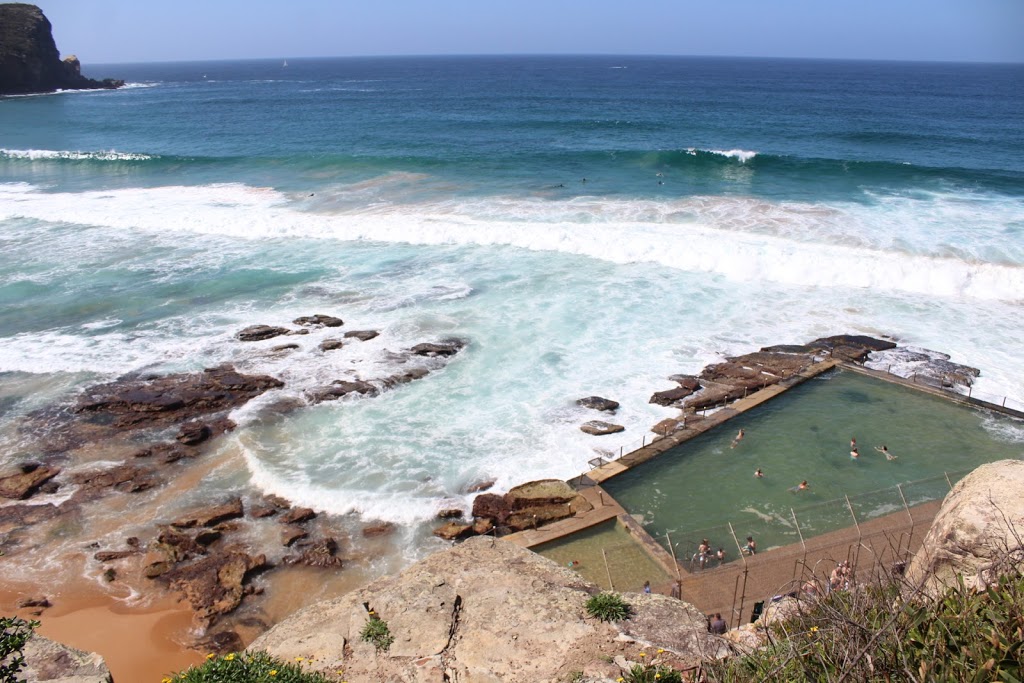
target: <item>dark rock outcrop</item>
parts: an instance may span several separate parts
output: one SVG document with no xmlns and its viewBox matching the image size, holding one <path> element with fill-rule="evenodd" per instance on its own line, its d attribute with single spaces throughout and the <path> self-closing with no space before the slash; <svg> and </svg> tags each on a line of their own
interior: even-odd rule
<svg viewBox="0 0 1024 683">
<path fill-rule="evenodd" d="M 464 341 L 457 339 L 447 339 L 437 343 L 421 343 L 414 346 L 409 351 L 415 355 L 431 357 L 442 356 L 450 356 L 455 354 L 459 351 L 466 345 Z"/>
<path fill-rule="evenodd" d="M 363 341 L 368 341 L 380 335 L 378 331 L 372 330 L 358 330 L 356 331 L 349 331 L 344 334 L 344 338 L 354 338 Z"/>
<path fill-rule="evenodd" d="M 236 333 L 236 338 L 240 341 L 247 342 L 260 341 L 273 338 L 278 336 L 287 335 L 291 331 L 286 328 L 259 324 L 247 327 Z"/>
<path fill-rule="evenodd" d="M 343 565 L 343 559 L 336 555 L 338 547 L 335 539 L 330 537 L 310 542 L 304 541 L 297 543 L 295 547 L 299 549 L 299 553 L 284 558 L 284 563 L 291 565 L 302 565 L 316 567 L 339 567 Z"/>
<path fill-rule="evenodd" d="M 33 463 L 25 463 L 20 466 L 18 472 L 0 478 L 0 497 L 12 499 L 22 499 L 30 497 L 35 492 L 45 483 L 61 472 L 59 468 Z"/>
<path fill-rule="evenodd" d="M 616 401 L 596 396 L 582 398 L 577 400 L 576 403 L 581 406 L 605 412 L 615 412 L 618 408 L 620 404 Z"/>
<path fill-rule="evenodd" d="M 161 576 L 189 602 L 199 623 L 211 624 L 219 616 L 230 613 L 239 605 L 248 591 L 244 583 L 249 572 L 265 566 L 267 561 L 263 555 L 252 556 L 239 549 L 231 549 L 223 553 L 203 558 L 191 564 L 175 567 Z"/>
<path fill-rule="evenodd" d="M 315 314 L 310 316 L 303 316 L 298 318 L 293 321 L 295 325 L 318 327 L 338 327 L 343 325 L 343 320 L 333 316 L 321 314 Z"/>
<path fill-rule="evenodd" d="M 284 386 L 283 382 L 272 377 L 261 375 L 243 375 L 230 366 L 225 365 L 195 373 L 174 374 L 155 378 L 129 377 L 88 388 L 72 410 L 78 416 L 98 424 L 116 429 L 134 429 L 166 426 L 199 416 L 223 411 L 240 406 L 266 391 Z"/>
<path fill-rule="evenodd" d="M 221 522 L 242 517 L 243 513 L 242 500 L 235 498 L 221 505 L 207 507 L 187 515 L 172 523 L 172 526 L 179 528 L 211 527 Z"/>
<path fill-rule="evenodd" d="M 74 55 L 62 60 L 53 38 L 51 24 L 39 8 L 31 4 L 12 3 L 0 5 L 0 95 L 54 92 L 61 89 L 111 89 L 123 86 L 125 81 L 110 79 L 99 81 L 82 76 L 80 62 Z"/>
<path fill-rule="evenodd" d="M 318 348 L 323 352 L 340 349 L 344 347 L 344 341 L 337 339 L 330 338 L 332 339 L 326 339 L 321 342 Z"/>
<path fill-rule="evenodd" d="M 565 482 L 558 480 L 540 480 L 517 486 L 504 495 L 485 493 L 474 498 L 472 514 L 477 521 L 488 520 L 502 533 L 533 528 L 549 522 L 573 516 L 578 512 L 592 509 L 591 505 Z M 449 521 L 442 529 L 451 525 L 470 527 L 477 533 L 485 533 L 490 530 L 490 526 L 463 525 Z M 450 526 L 444 533 L 455 532 L 455 526 Z M 470 530 L 461 530 L 458 535 L 469 534 Z"/>
</svg>

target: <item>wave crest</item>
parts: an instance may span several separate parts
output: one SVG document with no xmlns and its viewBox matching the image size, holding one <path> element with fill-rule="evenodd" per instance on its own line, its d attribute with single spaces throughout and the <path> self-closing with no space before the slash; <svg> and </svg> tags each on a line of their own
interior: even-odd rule
<svg viewBox="0 0 1024 683">
<path fill-rule="evenodd" d="M 109 151 L 82 151 L 60 150 L 42 150 L 32 149 L 24 150 L 0 149 L 0 158 L 37 161 L 44 160 L 101 161 L 145 161 L 160 158 L 156 156 L 141 153 Z"/>
</svg>

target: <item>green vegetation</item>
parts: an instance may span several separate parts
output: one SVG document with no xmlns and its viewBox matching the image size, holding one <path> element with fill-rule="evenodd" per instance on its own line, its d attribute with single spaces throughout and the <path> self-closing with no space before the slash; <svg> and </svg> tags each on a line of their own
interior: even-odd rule
<svg viewBox="0 0 1024 683">
<path fill-rule="evenodd" d="M 936 601 L 906 592 L 897 580 L 884 582 L 803 602 L 800 612 L 768 629 L 769 645 L 746 656 L 706 664 L 703 669 L 709 681 L 793 680 L 797 681 L 1021 681 L 1024 676 L 1021 662 L 1024 657 L 1024 577 L 1018 569 L 984 592 L 975 592 L 961 582 Z"/>
<path fill-rule="evenodd" d="M 636 664 L 621 678 L 626 683 L 682 683 L 683 679 L 681 673 L 669 667 L 658 665 L 649 665 Z"/>
<path fill-rule="evenodd" d="M 369 617 L 360 634 L 360 638 L 366 642 L 372 643 L 378 651 L 387 651 L 394 640 L 394 636 L 390 632 L 389 628 L 386 622 L 379 617 L 372 609 L 369 613 Z"/>
<path fill-rule="evenodd" d="M 595 617 L 603 621 L 619 621 L 628 619 L 631 613 L 631 608 L 618 593 L 603 592 L 589 598 L 586 604 L 586 608 L 591 617 Z"/>
<path fill-rule="evenodd" d="M 23 620 L 17 617 L 0 617 L 0 683 L 14 683 L 18 680 L 16 676 L 21 671 L 25 662 L 22 649 L 40 622 Z"/>
<path fill-rule="evenodd" d="M 176 675 L 164 678 L 162 683 L 327 683 L 331 680 L 318 673 L 304 672 L 298 664 L 287 663 L 264 652 L 260 651 L 249 653 L 234 653 L 218 657 L 210 654 L 205 663 L 197 667 L 192 667 Z"/>
</svg>

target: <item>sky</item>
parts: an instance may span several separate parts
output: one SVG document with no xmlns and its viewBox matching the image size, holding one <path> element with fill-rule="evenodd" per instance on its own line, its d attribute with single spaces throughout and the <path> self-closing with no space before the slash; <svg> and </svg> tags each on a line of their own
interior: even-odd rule
<svg viewBox="0 0 1024 683">
<path fill-rule="evenodd" d="M 62 57 L 75 53 L 84 64 L 264 58 L 460 54 L 615 54 L 743 56 L 863 59 L 1024 62 L 1024 0 L 432 0 L 176 0 L 167 3 L 144 0 L 36 0 L 51 22 Z"/>
</svg>

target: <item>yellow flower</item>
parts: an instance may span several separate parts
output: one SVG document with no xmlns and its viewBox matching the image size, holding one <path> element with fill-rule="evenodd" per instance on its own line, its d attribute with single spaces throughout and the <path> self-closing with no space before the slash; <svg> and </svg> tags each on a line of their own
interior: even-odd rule
<svg viewBox="0 0 1024 683">
<path fill-rule="evenodd" d="M 304 658 L 300 656 L 295 657 L 295 659 L 296 662 L 300 662 L 304 661 Z"/>
<path fill-rule="evenodd" d="M 214 659 L 216 655 L 213 653 L 209 653 L 206 655 L 206 659 L 209 660 Z"/>
<path fill-rule="evenodd" d="M 657 653 L 660 654 L 665 652 L 665 650 L 661 648 L 658 648 Z"/>
<path fill-rule="evenodd" d="M 269 672 L 270 677 L 271 676 L 275 676 L 277 675 L 277 671 L 278 670 L 274 669 Z"/>
<path fill-rule="evenodd" d="M 656 678 L 654 679 L 660 679 L 660 673 L 656 673 L 654 677 Z"/>
<path fill-rule="evenodd" d="M 813 626 L 810 628 L 810 632 L 815 633 L 819 630 L 817 626 Z"/>
<path fill-rule="evenodd" d="M 172 679 L 167 677 L 164 677 L 161 681 L 161 683 L 173 683 Z"/>
<path fill-rule="evenodd" d="M 236 658 L 234 653 L 228 653 L 230 654 L 226 655 L 224 659 L 227 661 L 232 661 Z"/>
<path fill-rule="evenodd" d="M 622 677 L 620 677 L 616 679 L 617 681 L 617 683 L 622 683 L 624 682 L 624 678 Z"/>
<path fill-rule="evenodd" d="M 646 653 L 644 652 L 640 652 L 638 656 L 641 657 L 646 657 Z"/>
</svg>

